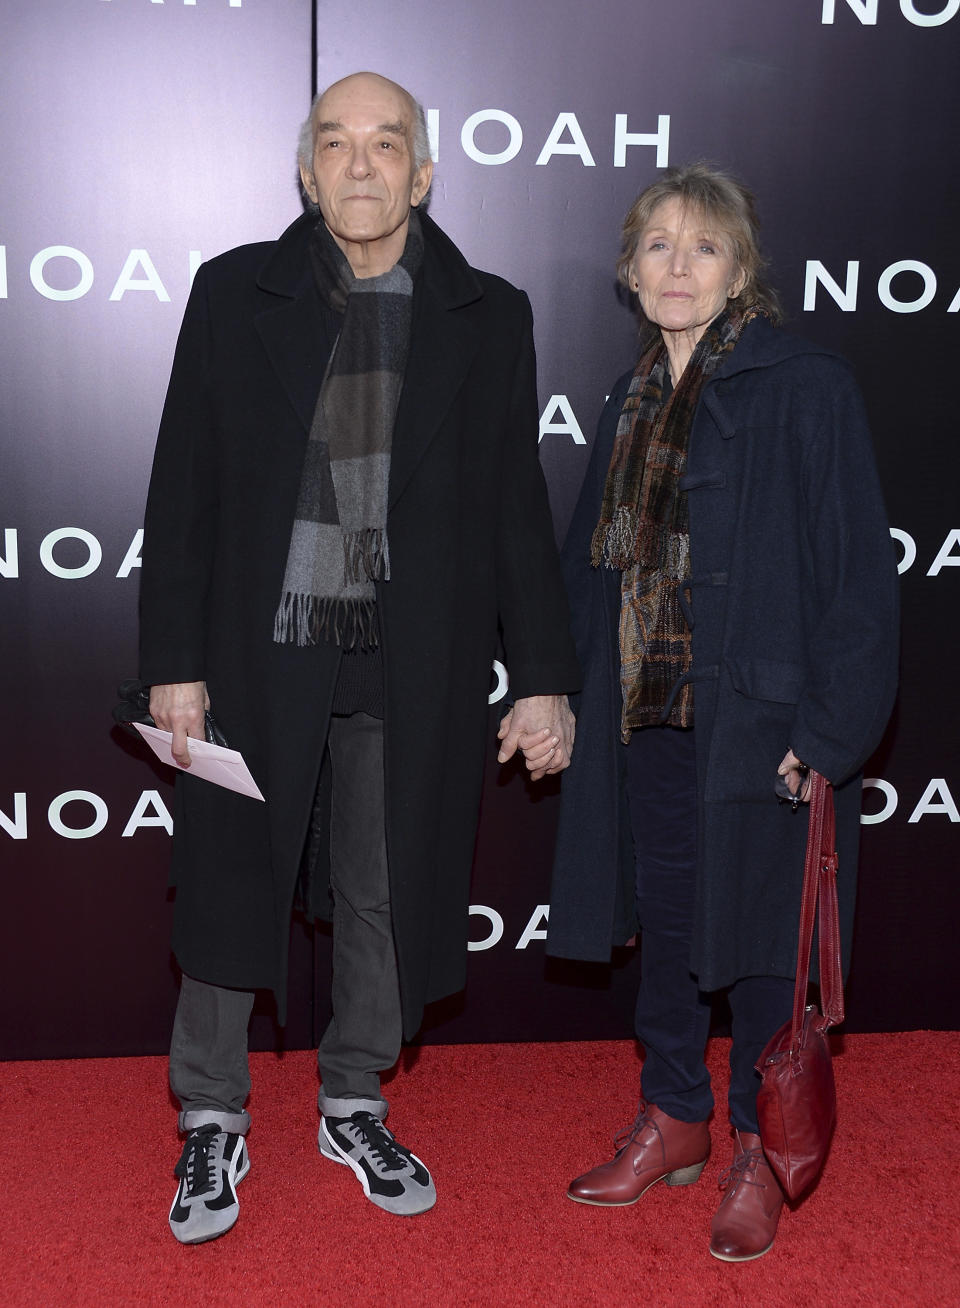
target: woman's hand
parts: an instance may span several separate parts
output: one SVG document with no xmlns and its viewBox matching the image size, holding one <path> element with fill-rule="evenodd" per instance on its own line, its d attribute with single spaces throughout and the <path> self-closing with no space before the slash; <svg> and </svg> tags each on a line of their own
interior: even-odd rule
<svg viewBox="0 0 960 1308">
<path fill-rule="evenodd" d="M 810 785 L 809 770 L 806 765 L 802 764 L 791 748 L 789 748 L 777 770 L 779 776 L 784 778 L 786 784 L 792 796 L 799 797 L 799 802 L 808 803 L 810 795 Z"/>
</svg>

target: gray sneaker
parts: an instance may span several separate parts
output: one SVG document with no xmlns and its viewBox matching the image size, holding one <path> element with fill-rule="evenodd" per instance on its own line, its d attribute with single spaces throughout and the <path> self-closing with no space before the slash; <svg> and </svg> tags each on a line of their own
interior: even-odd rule
<svg viewBox="0 0 960 1308">
<path fill-rule="evenodd" d="M 180 1184 L 169 1215 L 169 1224 L 176 1239 L 185 1244 L 202 1243 L 226 1233 L 237 1221 L 239 1210 L 235 1187 L 247 1174 L 250 1164 L 244 1136 L 221 1130 L 216 1123 L 209 1123 L 189 1132 L 175 1172 Z"/>
<path fill-rule="evenodd" d="M 349 1117 L 322 1116 L 318 1140 L 321 1153 L 333 1161 L 348 1165 L 354 1172 L 371 1202 L 389 1212 L 400 1215 L 415 1215 L 431 1209 L 436 1201 L 436 1190 L 430 1174 L 419 1158 L 398 1143 L 393 1135 L 376 1116 L 366 1111 L 357 1111 Z"/>
</svg>

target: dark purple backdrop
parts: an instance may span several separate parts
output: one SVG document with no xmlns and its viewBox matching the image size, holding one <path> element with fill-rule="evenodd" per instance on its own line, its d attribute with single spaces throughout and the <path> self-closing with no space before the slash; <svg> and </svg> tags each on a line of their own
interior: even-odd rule
<svg viewBox="0 0 960 1308">
<path fill-rule="evenodd" d="M 634 194 L 665 165 L 705 157 L 738 170 L 758 193 L 776 278 L 794 327 L 851 357 L 867 394 L 892 521 L 904 552 L 903 686 L 893 725 L 868 771 L 856 950 L 848 1001 L 850 1030 L 956 1026 L 958 883 L 958 690 L 950 672 L 957 640 L 960 533 L 953 415 L 946 400 L 960 301 L 957 192 L 944 144 L 955 139 L 960 0 L 804 0 L 800 3 L 614 0 L 590 10 L 566 0 L 536 10 L 494 0 L 480 6 L 413 0 L 398 14 L 382 0 L 355 0 L 348 9 L 306 0 L 48 0 L 44 6 L 6 5 L 0 15 L 0 60 L 4 89 L 0 215 L 0 337 L 2 341 L 0 526 L 3 740 L 0 762 L 0 847 L 5 878 L 1 1057 L 154 1052 L 164 1048 L 175 996 L 166 879 L 169 775 L 108 726 L 115 681 L 136 667 L 137 538 L 151 451 L 193 259 L 278 233 L 299 211 L 292 149 L 313 89 L 365 64 L 408 85 L 428 108 L 438 160 L 430 212 L 474 261 L 526 287 L 535 309 L 542 414 L 542 449 L 559 535 L 563 535 L 607 387 L 633 360 L 634 325 L 613 283 L 620 221 Z M 473 940 L 468 991 L 428 1016 L 427 1040 L 555 1038 L 628 1034 L 636 979 L 632 950 L 604 969 L 546 961 L 542 945 L 558 791 L 497 768 L 492 743 L 475 870 Z M 254 1043 L 309 1044 L 323 1020 L 327 938 L 295 922 L 291 1022 L 281 1038 L 264 1004 Z M 318 67 L 310 67 L 314 8 Z"/>
</svg>

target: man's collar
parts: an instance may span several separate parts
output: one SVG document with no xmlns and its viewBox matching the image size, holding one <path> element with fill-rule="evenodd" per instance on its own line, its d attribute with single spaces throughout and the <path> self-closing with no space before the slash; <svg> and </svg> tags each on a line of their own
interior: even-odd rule
<svg viewBox="0 0 960 1308">
<path fill-rule="evenodd" d="M 446 308 L 454 309 L 473 302 L 482 297 L 483 290 L 473 270 L 456 246 L 427 214 L 421 210 L 420 216 L 424 237 L 424 260 L 422 274 L 425 288 Z M 297 296 L 310 281 L 309 246 L 314 225 L 320 219 L 315 214 L 305 213 L 293 222 L 281 235 L 261 269 L 258 278 L 258 286 L 266 291 L 291 297 Z"/>
<path fill-rule="evenodd" d="M 420 214 L 425 246 L 423 272 L 425 286 L 447 309 L 455 309 L 474 302 L 482 297 L 483 290 L 473 270 L 458 248 L 435 222 L 425 212 Z"/>
<path fill-rule="evenodd" d="M 297 295 L 305 282 L 308 283 L 311 275 L 308 254 L 313 226 L 317 220 L 317 215 L 305 212 L 285 230 L 273 246 L 267 259 L 260 270 L 257 281 L 260 288 L 273 293 L 289 296 Z"/>
</svg>

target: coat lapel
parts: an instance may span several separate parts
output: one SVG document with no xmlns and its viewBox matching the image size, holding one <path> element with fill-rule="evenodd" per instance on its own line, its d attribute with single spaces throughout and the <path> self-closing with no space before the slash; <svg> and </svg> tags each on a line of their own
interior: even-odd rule
<svg viewBox="0 0 960 1308">
<path fill-rule="evenodd" d="M 415 311 L 411 347 L 395 427 L 391 459 L 389 507 L 396 503 L 436 435 L 471 365 L 479 344 L 480 330 L 474 314 L 467 308 L 455 308 L 443 303 L 426 286 Z"/>
<path fill-rule="evenodd" d="M 424 236 L 424 263 L 415 296 L 411 346 L 395 427 L 391 460 L 389 506 L 393 508 L 436 435 L 473 361 L 481 340 L 483 315 L 474 308 L 483 297 L 482 286 L 458 249 L 429 217 L 421 212 L 421 223 Z"/>
<path fill-rule="evenodd" d="M 315 294 L 309 286 L 302 295 L 263 312 L 256 318 L 256 326 L 271 363 L 303 427 L 309 431 L 322 381 L 328 351 L 322 348 L 324 326 Z"/>
<path fill-rule="evenodd" d="M 263 295 L 263 309 L 255 316 L 255 325 L 272 366 L 302 425 L 309 432 L 329 350 L 325 347 L 325 326 L 311 272 L 308 250 L 312 227 L 317 219 L 305 214 L 283 233 L 258 277 L 258 286 Z"/>
</svg>

